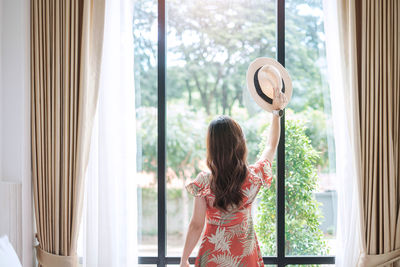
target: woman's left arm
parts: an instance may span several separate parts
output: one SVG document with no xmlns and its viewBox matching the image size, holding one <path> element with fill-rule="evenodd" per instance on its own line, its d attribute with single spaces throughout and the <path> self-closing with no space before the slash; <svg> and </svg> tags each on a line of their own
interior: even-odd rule
<svg viewBox="0 0 400 267">
<path fill-rule="evenodd" d="M 180 265 L 181 267 L 185 267 L 189 266 L 188 259 L 199 239 L 203 229 L 205 220 L 206 210 L 206 201 L 204 197 L 195 197 L 193 209 L 193 213 L 186 237 L 186 239 Z"/>
</svg>

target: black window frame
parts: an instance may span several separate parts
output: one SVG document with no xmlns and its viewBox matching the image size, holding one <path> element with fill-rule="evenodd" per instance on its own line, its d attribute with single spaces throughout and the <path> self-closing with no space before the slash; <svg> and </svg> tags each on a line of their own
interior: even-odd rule
<svg viewBox="0 0 400 267">
<path fill-rule="evenodd" d="M 158 140 L 157 161 L 158 165 L 157 169 L 158 211 L 158 256 L 150 257 L 138 257 L 139 264 L 155 264 L 159 267 L 168 265 L 180 264 L 180 257 L 168 257 L 166 254 L 167 241 L 166 232 L 166 169 L 166 52 L 166 15 L 165 0 L 158 0 L 158 79 L 157 83 L 158 87 Z M 291 264 L 335 264 L 335 256 L 286 256 L 285 253 L 285 154 L 285 114 L 281 118 L 281 134 L 277 154 L 277 255 L 273 256 L 263 257 L 264 264 L 274 264 L 279 267 Z M 277 59 L 284 67 L 285 63 L 285 0 L 276 0 L 277 14 L 276 40 L 277 50 Z M 188 260 L 192 265 L 196 259 L 192 257 Z"/>
</svg>

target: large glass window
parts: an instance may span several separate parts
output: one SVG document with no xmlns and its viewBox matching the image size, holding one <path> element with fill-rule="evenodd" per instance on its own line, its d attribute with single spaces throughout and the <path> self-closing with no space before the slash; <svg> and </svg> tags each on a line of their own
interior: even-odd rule
<svg viewBox="0 0 400 267">
<path fill-rule="evenodd" d="M 157 0 L 136 0 L 134 6 L 134 44 L 135 98 L 137 129 L 137 181 L 138 185 L 137 190 L 138 202 L 138 243 L 139 247 L 138 254 L 141 256 L 157 256 L 158 239 L 157 214 L 157 108 Z"/>
<path fill-rule="evenodd" d="M 249 148 L 249 162 L 254 163 L 259 152 L 260 133 L 268 120 L 268 114 L 258 108 L 249 96 L 246 87 L 246 71 L 251 61 L 260 56 L 274 57 L 276 49 L 275 33 L 276 13 L 274 1 L 257 0 L 253 1 L 241 0 L 236 1 L 228 0 L 217 1 L 213 0 L 170 0 L 166 2 L 167 8 L 167 101 L 167 238 L 167 256 L 181 256 L 186 232 L 191 214 L 193 199 L 184 188 L 185 181 L 195 178 L 198 172 L 205 169 L 205 136 L 209 122 L 219 114 L 230 115 L 239 121 L 243 128 Z M 275 221 L 270 230 L 275 237 Z M 194 249 L 193 256 L 197 255 L 197 249 Z M 276 255 L 273 251 L 269 255 Z M 276 243 L 274 237 L 272 242 Z"/>
<path fill-rule="evenodd" d="M 216 115 L 228 114 L 238 121 L 244 130 L 249 153 L 248 162 L 253 164 L 262 149 L 261 141 L 268 132 L 270 114 L 260 109 L 251 98 L 246 87 L 246 70 L 251 61 L 260 56 L 276 58 L 281 54 L 293 81 L 293 98 L 286 110 L 285 121 L 285 136 L 279 149 L 285 156 L 285 162 L 274 161 L 274 178 L 271 188 L 261 191 L 253 206 L 253 217 L 265 263 L 283 266 L 289 263 L 300 264 L 334 264 L 334 252 L 336 212 L 334 141 L 331 133 L 329 91 L 325 79 L 326 67 L 322 10 L 322 0 L 311 1 L 287 0 L 231 0 L 136 0 L 134 13 L 136 112 L 138 127 L 138 211 L 139 263 L 148 266 L 156 264 L 160 266 L 178 264 L 192 210 L 193 199 L 184 188 L 186 181 L 194 178 L 200 170 L 205 169 L 205 137 L 208 124 Z M 277 175 L 277 169 L 285 170 L 284 175 Z M 285 201 L 280 205 L 278 200 L 283 194 Z M 304 261 L 303 255 L 312 256 Z M 197 248 L 192 253 L 193 258 L 197 253 Z M 284 179 L 284 187 L 278 184 Z M 283 37 L 285 42 L 278 42 Z"/>
<path fill-rule="evenodd" d="M 285 167 L 285 255 L 334 255 L 336 226 L 336 210 L 335 159 L 334 142 L 331 116 L 330 95 L 326 77 L 326 62 L 322 0 L 308 1 L 286 0 L 285 17 L 285 65 L 290 74 L 293 81 L 293 97 L 286 110 Z"/>
</svg>

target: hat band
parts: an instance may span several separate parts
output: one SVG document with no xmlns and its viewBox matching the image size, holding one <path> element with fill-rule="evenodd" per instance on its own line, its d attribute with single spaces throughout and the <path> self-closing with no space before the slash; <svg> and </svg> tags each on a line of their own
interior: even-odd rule
<svg viewBox="0 0 400 267">
<path fill-rule="evenodd" d="M 273 103 L 273 99 L 264 94 L 259 83 L 258 76 L 258 74 L 259 70 L 263 67 L 259 67 L 261 68 L 258 68 L 254 75 L 254 83 L 257 94 L 264 100 L 268 103 L 271 104 Z M 283 78 L 282 80 L 282 93 L 286 92 L 285 91 L 285 84 Z"/>
</svg>

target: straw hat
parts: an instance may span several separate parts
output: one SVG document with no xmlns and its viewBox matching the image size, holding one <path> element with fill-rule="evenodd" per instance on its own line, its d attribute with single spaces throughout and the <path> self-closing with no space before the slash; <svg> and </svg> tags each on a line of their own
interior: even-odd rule
<svg viewBox="0 0 400 267">
<path fill-rule="evenodd" d="M 286 69 L 278 62 L 274 59 L 265 57 L 261 57 L 256 59 L 249 65 L 247 73 L 247 87 L 252 97 L 259 106 L 265 110 L 272 112 L 273 108 L 274 88 L 278 88 L 286 95 L 287 103 L 290 101 L 292 94 L 292 82 L 290 77 Z"/>
</svg>

